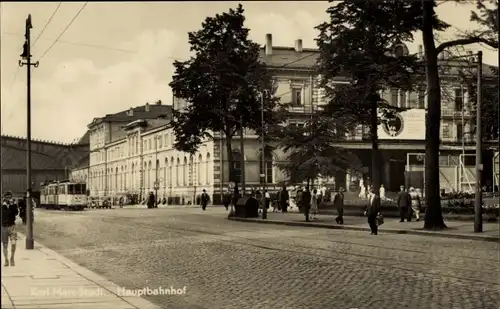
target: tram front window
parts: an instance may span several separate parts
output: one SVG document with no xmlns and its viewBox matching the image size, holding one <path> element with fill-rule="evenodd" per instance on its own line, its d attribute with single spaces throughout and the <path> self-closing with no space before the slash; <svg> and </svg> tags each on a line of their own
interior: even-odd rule
<svg viewBox="0 0 500 309">
<path fill-rule="evenodd" d="M 79 195 L 84 194 L 84 186 L 86 185 L 79 184 L 75 184 L 73 185 L 69 185 L 70 194 L 75 195 Z"/>
</svg>

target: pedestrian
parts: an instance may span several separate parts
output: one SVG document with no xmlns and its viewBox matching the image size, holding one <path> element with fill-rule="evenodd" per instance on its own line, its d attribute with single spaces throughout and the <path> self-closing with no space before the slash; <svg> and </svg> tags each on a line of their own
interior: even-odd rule
<svg viewBox="0 0 500 309">
<path fill-rule="evenodd" d="M 377 216 L 379 215 L 380 209 L 380 198 L 375 192 L 373 188 L 374 187 L 371 187 L 369 193 L 369 200 L 365 212 L 367 216 L 369 225 L 371 230 L 371 235 L 378 235 L 378 231 Z"/>
<path fill-rule="evenodd" d="M 23 199 L 19 199 L 18 202 L 19 215 L 22 220 L 23 225 L 26 225 L 27 213 L 26 205 L 25 200 L 25 198 L 21 198 Z"/>
<path fill-rule="evenodd" d="M 207 205 L 210 200 L 210 199 L 204 188 L 203 190 L 203 194 L 202 192 L 201 199 L 202 208 L 203 212 L 205 210 Z"/>
<path fill-rule="evenodd" d="M 263 192 L 265 192 L 265 196 L 264 194 L 265 200 L 265 208 L 268 210 L 270 206 L 271 198 L 270 194 L 267 189 Z"/>
<path fill-rule="evenodd" d="M 147 207 L 150 208 L 154 208 L 155 201 L 155 197 L 152 191 L 151 193 L 150 191 L 149 196 L 147 202 Z"/>
<path fill-rule="evenodd" d="M 235 209 L 232 207 L 235 207 L 236 206 L 238 201 L 240 197 L 239 190 L 237 185 L 236 183 L 234 189 L 233 194 L 231 200 L 231 205 L 232 209 Z"/>
<path fill-rule="evenodd" d="M 411 199 L 407 191 L 406 191 L 404 186 L 400 186 L 400 191 L 397 196 L 397 204 L 399 209 L 400 215 L 400 222 L 404 222 L 405 217 L 406 218 L 410 218 L 410 222 L 412 218 L 408 216 L 411 204 Z"/>
<path fill-rule="evenodd" d="M 14 202 L 7 197 L 2 202 L 1 218 L 2 222 L 1 231 L 1 240 L 3 248 L 4 261 L 4 266 L 15 266 L 15 259 L 14 259 L 16 248 L 17 238 L 17 234 L 15 225 L 16 217 L 19 214 L 18 207 L 13 203 Z M 9 264 L 8 247 L 9 239 L 11 244 L 11 251 L 10 262 Z"/>
<path fill-rule="evenodd" d="M 419 212 L 420 214 L 421 200 L 419 194 L 412 186 L 410 189 L 410 193 L 409 193 L 411 201 L 411 210 L 409 218 L 408 216 L 408 221 L 411 221 L 412 217 L 412 214 L 415 214 L 416 219 L 417 223 L 420 219 Z"/>
<path fill-rule="evenodd" d="M 119 200 L 119 207 L 122 208 L 123 208 L 123 204 L 124 202 L 123 197 L 120 197 Z"/>
<path fill-rule="evenodd" d="M 386 200 L 386 192 L 385 188 L 383 184 L 381 184 L 380 186 L 379 193 L 380 191 L 380 196 L 381 200 Z"/>
<path fill-rule="evenodd" d="M 225 206 L 226 212 L 228 209 L 229 205 L 231 202 L 231 197 L 229 193 L 224 193 L 223 196 L 223 205 Z"/>
<path fill-rule="evenodd" d="M 344 190 L 341 186 L 334 198 L 334 203 L 333 201 L 334 206 L 337 210 L 338 214 L 337 218 L 334 220 L 339 224 L 343 224 L 343 220 L 344 200 L 344 193 L 343 195 Z"/>
<path fill-rule="evenodd" d="M 319 197 L 317 191 L 317 189 L 313 189 L 313 192 L 311 196 L 310 208 L 311 214 L 311 219 L 317 220 L 318 208 L 318 203 Z"/>
<path fill-rule="evenodd" d="M 281 211 L 284 213 L 288 212 L 287 211 L 289 199 L 289 194 L 287 189 L 285 184 L 279 193 L 279 202 L 281 206 Z"/>
<path fill-rule="evenodd" d="M 296 190 L 295 199 L 297 206 L 298 210 L 299 208 L 299 212 L 305 211 L 304 210 L 304 209 L 302 201 L 303 190 L 302 189 L 299 185 Z"/>
<path fill-rule="evenodd" d="M 302 193 L 301 198 L 301 203 L 304 210 L 306 221 L 310 221 L 309 212 L 310 212 L 311 202 L 311 194 L 309 190 L 309 189 L 308 185 Z"/>
</svg>

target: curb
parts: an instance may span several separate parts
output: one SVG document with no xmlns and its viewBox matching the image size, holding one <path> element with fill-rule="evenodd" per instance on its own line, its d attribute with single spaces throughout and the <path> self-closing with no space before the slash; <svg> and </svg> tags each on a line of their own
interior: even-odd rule
<svg viewBox="0 0 500 309">
<path fill-rule="evenodd" d="M 370 231 L 369 227 L 364 227 L 345 225 L 334 225 L 303 222 L 297 222 L 274 220 L 268 220 L 245 218 L 230 217 L 229 220 L 236 221 L 253 223 L 270 224 L 292 226 L 308 227 L 341 230 Z M 394 229 L 389 228 L 387 229 L 382 228 L 378 231 L 382 232 L 394 234 L 422 235 L 434 237 L 439 237 L 472 240 L 494 242 L 500 242 L 500 237 L 494 236 L 484 236 L 453 233 L 427 231 Z"/>
<path fill-rule="evenodd" d="M 116 293 L 121 287 L 99 275 L 79 265 L 56 252 L 35 241 L 34 243 L 34 247 L 48 256 L 61 263 L 88 281 L 92 282 L 111 293 L 115 295 L 120 299 L 137 309 L 162 309 L 158 306 L 139 296 L 121 296 Z M 26 236 L 22 233 L 18 232 L 25 240 Z"/>
</svg>

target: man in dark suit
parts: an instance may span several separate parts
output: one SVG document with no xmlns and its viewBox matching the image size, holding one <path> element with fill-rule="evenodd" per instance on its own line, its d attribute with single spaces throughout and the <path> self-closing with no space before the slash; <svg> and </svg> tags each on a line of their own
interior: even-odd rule
<svg viewBox="0 0 500 309">
<path fill-rule="evenodd" d="M 338 215 L 335 220 L 338 224 L 343 224 L 343 220 L 344 200 L 344 193 L 343 195 L 344 189 L 342 188 L 341 187 L 336 195 L 335 194 L 333 205 L 334 203 L 334 207 L 337 209 Z"/>
<path fill-rule="evenodd" d="M 377 220 L 377 216 L 380 210 L 380 198 L 379 196 L 375 194 L 375 192 L 373 188 L 370 189 L 369 201 L 367 206 L 366 213 L 368 218 L 368 222 L 371 230 L 371 235 L 378 235 L 378 226 L 376 220 Z"/>
<path fill-rule="evenodd" d="M 411 198 L 407 191 L 406 191 L 404 186 L 400 186 L 400 192 L 398 193 L 397 200 L 397 204 L 399 208 L 400 216 L 400 222 L 404 222 L 404 218 L 408 218 L 408 214 L 411 208 Z"/>
</svg>

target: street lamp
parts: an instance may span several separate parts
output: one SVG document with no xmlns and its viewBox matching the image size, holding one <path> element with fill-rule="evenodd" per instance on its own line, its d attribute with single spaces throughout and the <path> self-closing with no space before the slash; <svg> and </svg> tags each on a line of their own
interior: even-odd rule
<svg viewBox="0 0 500 309">
<path fill-rule="evenodd" d="M 266 181 L 267 181 L 266 177 L 265 154 L 265 135 L 264 106 L 264 97 L 265 93 L 263 92 L 261 96 L 261 139 L 262 171 L 264 172 L 259 175 L 263 178 L 262 187 L 263 187 L 262 194 L 262 198 L 261 196 L 263 208 L 262 213 L 262 219 L 267 219 L 266 196 L 266 188 L 267 186 Z"/>
<path fill-rule="evenodd" d="M 26 249 L 30 250 L 34 249 L 33 228 L 33 205 L 31 201 L 32 182 L 31 179 L 31 109 L 31 67 L 38 67 L 39 63 L 38 61 L 34 63 L 31 62 L 31 34 L 32 24 L 31 15 L 28 15 L 25 26 L 25 41 L 23 45 L 23 51 L 20 56 L 25 62 L 19 59 L 18 64 L 20 67 L 25 66 L 27 67 L 27 121 L 26 156 L 26 182 L 27 186 L 26 191 L 27 229 L 26 242 Z"/>
<path fill-rule="evenodd" d="M 482 159 L 482 98 L 482 51 L 477 52 L 477 92 L 476 115 L 476 184 L 475 205 L 474 228 L 474 232 L 483 232 L 482 211 L 482 172 L 483 168 Z"/>
</svg>

